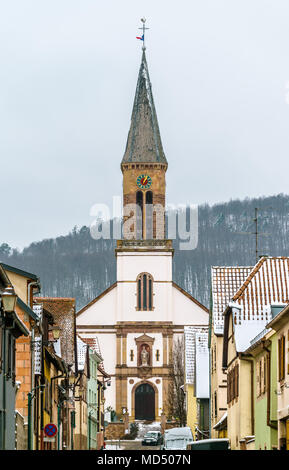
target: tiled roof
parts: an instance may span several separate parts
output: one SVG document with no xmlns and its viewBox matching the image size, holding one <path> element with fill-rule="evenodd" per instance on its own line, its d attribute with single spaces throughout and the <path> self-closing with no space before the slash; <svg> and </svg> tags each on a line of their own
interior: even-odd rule
<svg viewBox="0 0 289 470">
<path fill-rule="evenodd" d="M 235 309 L 234 320 L 234 324 L 240 324 L 245 320 L 264 321 L 269 322 L 271 319 L 271 304 L 289 303 L 289 257 L 262 257 L 253 269 L 243 284 L 235 294 L 232 299 L 235 304 L 239 304 L 241 308 Z"/>
<path fill-rule="evenodd" d="M 201 340 L 197 342 L 197 346 L 200 350 L 203 348 L 208 349 L 208 327 L 197 327 L 185 326 L 184 329 L 185 353 L 185 379 L 187 384 L 195 384 L 196 346 L 196 340 L 199 339 Z"/>
<path fill-rule="evenodd" d="M 35 302 L 43 304 L 43 307 L 52 315 L 56 325 L 60 327 L 61 351 L 61 356 L 67 364 L 75 364 L 75 358 L 74 350 L 75 340 L 75 298 L 35 297 Z"/>
<path fill-rule="evenodd" d="M 244 352 L 249 348 L 252 340 L 260 335 L 270 321 L 272 316 L 271 311 L 271 306 L 275 304 L 284 304 L 288 303 L 289 295 L 289 257 L 263 257 L 255 266 L 245 281 L 232 298 L 229 304 L 230 308 L 226 313 L 224 338 L 223 361 L 223 367 L 227 367 L 228 357 L 228 336 L 230 312 L 232 310 L 235 344 L 237 352 Z"/>
<path fill-rule="evenodd" d="M 101 352 L 98 339 L 97 337 L 83 337 L 81 336 L 82 341 L 86 343 L 92 351 L 95 351 L 101 358 Z M 102 362 L 101 363 L 102 365 Z"/>
<path fill-rule="evenodd" d="M 237 267 L 219 266 L 213 266 L 211 269 L 212 289 L 213 311 L 213 318 L 214 332 L 217 334 L 223 334 L 224 323 L 223 314 L 229 302 L 240 287 L 245 281 L 253 268 L 248 266 L 244 267 L 238 266 Z"/>
</svg>

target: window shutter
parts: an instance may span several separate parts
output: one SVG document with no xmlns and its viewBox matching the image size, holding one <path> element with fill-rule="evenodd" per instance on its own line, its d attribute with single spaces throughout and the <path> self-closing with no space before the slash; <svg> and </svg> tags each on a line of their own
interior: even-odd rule
<svg viewBox="0 0 289 470">
<path fill-rule="evenodd" d="M 284 334 L 281 338 L 281 354 L 282 374 L 281 380 L 284 380 L 285 378 L 285 338 Z"/>
<path fill-rule="evenodd" d="M 266 393 L 267 387 L 268 368 L 268 356 L 266 356 L 268 355 L 264 356 L 264 393 Z"/>
<path fill-rule="evenodd" d="M 260 363 L 261 361 L 261 378 L 260 376 L 261 387 L 260 394 L 263 394 L 264 392 L 264 357 L 262 357 Z"/>
<path fill-rule="evenodd" d="M 285 337 L 283 334 L 278 340 L 278 364 L 279 374 L 278 372 L 279 381 L 280 381 L 284 380 L 285 376 Z"/>
<path fill-rule="evenodd" d="M 231 380 L 231 374 L 229 370 L 227 378 L 227 403 L 229 404 L 231 400 L 230 392 Z"/>
<path fill-rule="evenodd" d="M 289 374 L 289 331 L 288 329 L 287 338 L 287 347 L 288 345 L 287 350 L 287 374 Z"/>
<path fill-rule="evenodd" d="M 280 383 L 281 377 L 281 340 L 279 337 L 278 342 L 278 380 Z"/>
<path fill-rule="evenodd" d="M 257 397 L 261 396 L 260 395 L 260 361 L 257 361 L 256 366 L 256 380 L 257 384 L 255 385 L 257 385 L 256 389 L 257 393 Z"/>
<path fill-rule="evenodd" d="M 230 374 L 228 371 L 227 378 L 227 404 L 231 403 L 230 402 L 229 389 L 230 391 Z"/>
<path fill-rule="evenodd" d="M 236 384 L 236 395 L 238 398 L 239 394 L 239 364 L 237 364 L 236 369 L 237 367 L 237 371 Z"/>
</svg>

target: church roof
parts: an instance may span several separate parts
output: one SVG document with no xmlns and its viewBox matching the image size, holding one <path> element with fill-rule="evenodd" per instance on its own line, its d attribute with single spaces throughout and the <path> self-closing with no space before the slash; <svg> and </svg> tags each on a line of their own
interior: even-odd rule
<svg viewBox="0 0 289 470">
<path fill-rule="evenodd" d="M 122 164 L 131 162 L 148 163 L 159 163 L 168 164 L 163 150 L 156 112 L 153 98 L 151 85 L 145 51 L 143 51 L 141 63 L 138 78 L 131 119 L 131 123 L 127 141 L 126 149 L 123 157 Z"/>
</svg>

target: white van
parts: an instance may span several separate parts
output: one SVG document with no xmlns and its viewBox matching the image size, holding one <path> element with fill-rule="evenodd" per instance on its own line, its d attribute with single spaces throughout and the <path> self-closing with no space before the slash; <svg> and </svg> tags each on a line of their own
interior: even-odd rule
<svg viewBox="0 0 289 470">
<path fill-rule="evenodd" d="M 194 440 L 191 429 L 190 427 L 178 427 L 176 428 L 172 428 L 165 431 L 163 445 L 161 446 L 161 450 L 187 450 L 187 445 L 191 444 Z"/>
</svg>

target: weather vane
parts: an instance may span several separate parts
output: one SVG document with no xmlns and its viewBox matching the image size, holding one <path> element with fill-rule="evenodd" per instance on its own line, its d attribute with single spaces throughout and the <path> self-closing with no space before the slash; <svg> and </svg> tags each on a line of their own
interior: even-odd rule
<svg viewBox="0 0 289 470">
<path fill-rule="evenodd" d="M 145 26 L 146 18 L 142 17 L 144 18 L 141 18 L 141 20 L 143 24 L 144 25 L 140 28 L 138 29 L 141 29 L 143 33 L 141 37 L 135 37 L 138 39 L 143 41 L 143 45 L 142 50 L 144 51 L 146 49 L 145 44 L 145 31 L 150 28 L 146 28 Z"/>
</svg>

